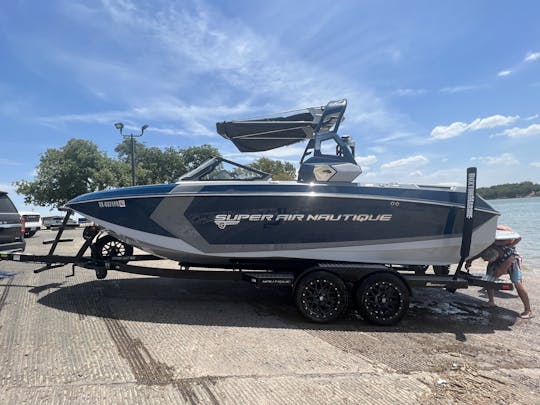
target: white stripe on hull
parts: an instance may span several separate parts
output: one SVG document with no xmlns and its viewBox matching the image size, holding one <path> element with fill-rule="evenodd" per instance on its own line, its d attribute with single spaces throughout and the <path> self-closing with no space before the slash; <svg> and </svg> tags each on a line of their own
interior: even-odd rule
<svg viewBox="0 0 540 405">
<path fill-rule="evenodd" d="M 434 239 L 428 239 L 421 241 L 399 242 L 326 248 L 264 251 L 237 252 L 231 251 L 224 253 L 205 253 L 180 239 L 176 238 L 153 234 L 128 228 L 87 216 L 91 220 L 102 226 L 125 242 L 131 244 L 148 252 L 171 260 L 204 264 L 213 264 L 226 263 L 230 259 L 301 259 L 321 261 L 340 261 L 391 264 L 434 265 L 447 265 L 459 262 L 460 256 L 461 237 Z M 470 256 L 478 254 L 494 241 L 497 217 L 495 216 L 474 231 L 471 246 Z"/>
</svg>

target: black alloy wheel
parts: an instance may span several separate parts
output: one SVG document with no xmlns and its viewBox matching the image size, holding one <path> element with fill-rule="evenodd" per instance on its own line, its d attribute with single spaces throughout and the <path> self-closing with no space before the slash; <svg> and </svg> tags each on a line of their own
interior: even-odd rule
<svg viewBox="0 0 540 405">
<path fill-rule="evenodd" d="M 356 295 L 356 302 L 359 310 L 364 319 L 371 323 L 379 325 L 392 325 L 400 321 L 408 311 L 410 299 L 409 290 L 402 280 L 397 276 L 392 274 L 375 273 L 363 280 L 357 290 Z"/>
<path fill-rule="evenodd" d="M 348 292 L 344 283 L 339 277 L 332 273 L 325 271 L 315 271 L 308 274 L 301 279 L 295 290 L 295 302 L 302 315 L 313 322 L 322 323 L 334 321 L 344 312 L 348 305 Z"/>
<path fill-rule="evenodd" d="M 100 260 L 113 257 L 122 257 L 129 256 L 133 255 L 133 247 L 117 239 L 110 235 L 107 235 L 100 238 L 96 241 L 92 247 L 92 257 Z"/>
</svg>

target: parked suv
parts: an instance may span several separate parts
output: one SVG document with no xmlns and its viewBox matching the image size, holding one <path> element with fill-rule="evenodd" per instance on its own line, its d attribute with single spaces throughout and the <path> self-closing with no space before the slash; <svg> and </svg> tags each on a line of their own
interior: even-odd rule
<svg viewBox="0 0 540 405">
<path fill-rule="evenodd" d="M 41 217 L 39 213 L 33 212 L 21 212 L 20 214 L 23 220 L 24 230 L 24 234 L 25 238 L 29 238 L 33 236 L 37 231 L 41 229 Z"/>
<path fill-rule="evenodd" d="M 0 191 L 0 252 L 8 253 L 20 251 L 24 251 L 25 247 L 25 242 L 23 237 L 21 219 L 20 215 L 12 202 L 6 192 Z"/>
</svg>

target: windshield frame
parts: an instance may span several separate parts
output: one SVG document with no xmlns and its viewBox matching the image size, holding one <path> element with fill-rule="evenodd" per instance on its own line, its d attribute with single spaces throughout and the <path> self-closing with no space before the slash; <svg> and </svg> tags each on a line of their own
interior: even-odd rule
<svg viewBox="0 0 540 405">
<path fill-rule="evenodd" d="M 248 166 L 243 165 L 221 157 L 213 157 L 206 161 L 196 168 L 185 174 L 180 177 L 178 181 L 262 181 L 271 180 L 271 174 L 259 170 Z M 203 178 L 214 171 L 221 163 L 227 163 L 248 172 L 253 173 L 253 177 L 249 178 L 233 178 L 235 177 L 227 178 Z"/>
</svg>

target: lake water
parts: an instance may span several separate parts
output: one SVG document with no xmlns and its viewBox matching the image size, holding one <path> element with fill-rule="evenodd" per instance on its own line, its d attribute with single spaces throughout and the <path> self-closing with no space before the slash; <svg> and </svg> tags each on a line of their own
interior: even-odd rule
<svg viewBox="0 0 540 405">
<path fill-rule="evenodd" d="M 523 259 L 523 268 L 527 270 L 534 270 L 540 273 L 540 197 L 534 197 L 532 198 L 519 198 L 513 199 L 491 200 L 488 201 L 494 208 L 501 212 L 501 217 L 499 217 L 498 223 L 510 226 L 522 236 L 522 241 L 516 246 Z"/>
</svg>

